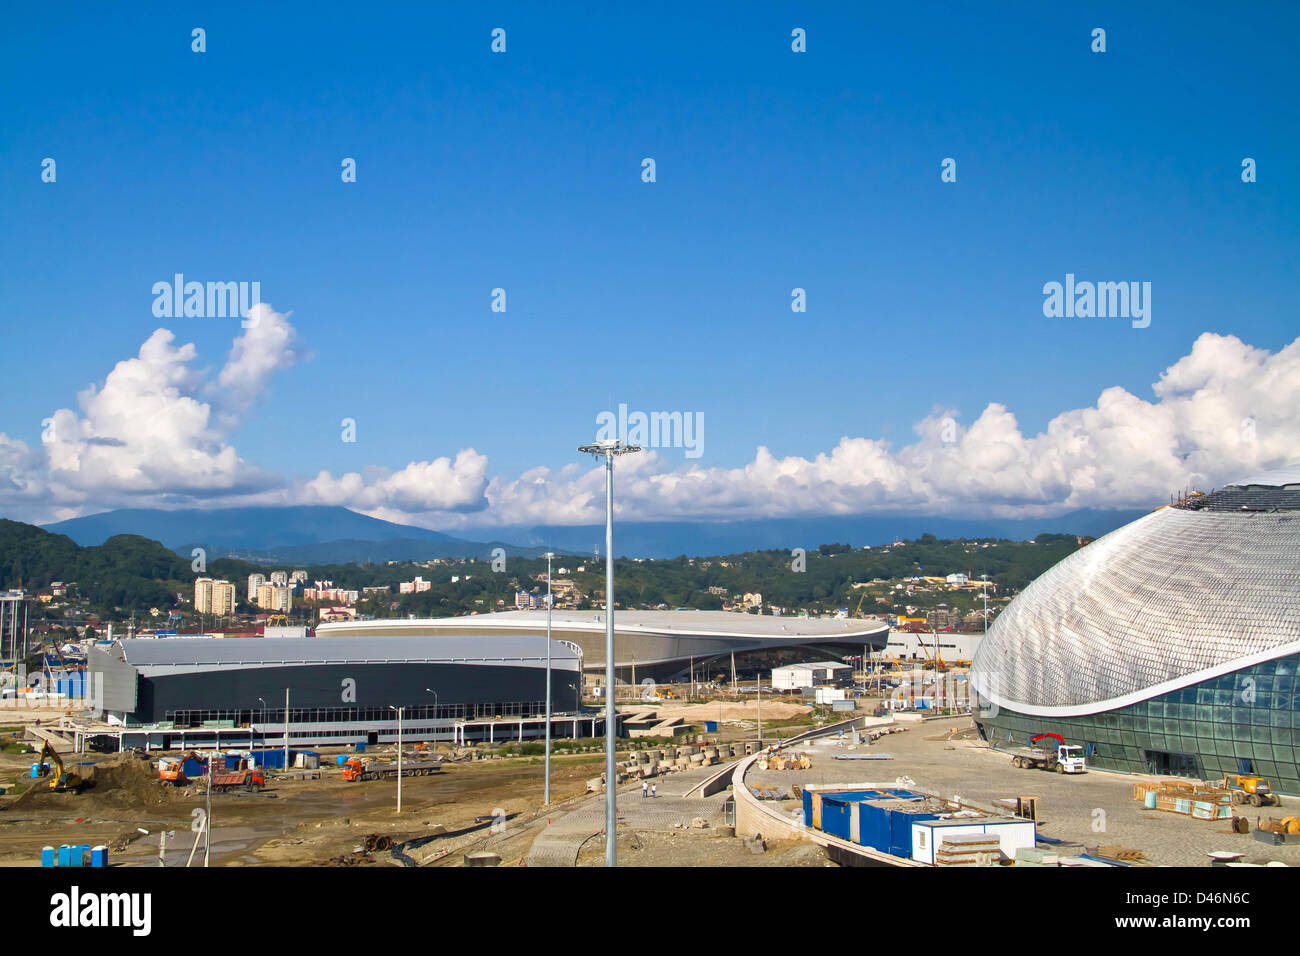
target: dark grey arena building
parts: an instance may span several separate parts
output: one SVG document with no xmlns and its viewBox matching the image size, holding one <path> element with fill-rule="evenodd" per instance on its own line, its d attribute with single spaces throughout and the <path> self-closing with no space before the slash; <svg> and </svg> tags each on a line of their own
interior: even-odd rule
<svg viewBox="0 0 1300 956">
<path fill-rule="evenodd" d="M 287 692 L 288 737 L 290 746 L 389 742 L 396 739 L 399 707 L 406 740 L 501 740 L 537 736 L 545 716 L 547 648 L 545 636 L 486 641 L 476 636 L 433 636 L 308 638 L 183 638 L 122 640 L 90 652 L 87 669 L 103 720 L 122 728 L 121 744 L 168 748 L 212 745 L 221 740 L 231 745 L 284 743 Z M 550 641 L 552 705 L 554 714 L 575 715 L 580 708 L 579 653 L 567 642 Z M 578 724 L 557 722 L 554 734 L 603 732 L 603 722 L 587 717 Z"/>
<path fill-rule="evenodd" d="M 979 732 L 996 748 L 1021 746 L 1038 733 L 1054 732 L 1083 747 L 1091 764 L 1100 768 L 1212 779 L 1234 773 L 1265 776 L 1277 792 L 1300 794 L 1300 466 L 1241 480 L 1208 495 L 1194 495 L 1151 513 L 1087 545 L 1041 575 L 999 616 L 974 656 L 971 676 Z"/>
</svg>

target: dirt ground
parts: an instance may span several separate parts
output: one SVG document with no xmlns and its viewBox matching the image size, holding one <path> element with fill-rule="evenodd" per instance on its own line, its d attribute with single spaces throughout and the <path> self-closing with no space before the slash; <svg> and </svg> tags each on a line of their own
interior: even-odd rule
<svg viewBox="0 0 1300 956">
<path fill-rule="evenodd" d="M 320 780 L 270 779 L 263 793 L 213 793 L 212 864 L 217 865 L 320 865 L 335 857 L 350 856 L 367 834 L 387 834 L 399 841 L 451 833 L 488 824 L 495 817 L 523 820 L 539 813 L 543 794 L 542 761 L 539 757 L 451 763 L 438 775 L 402 779 L 403 813 L 396 814 L 396 781 L 344 782 L 336 765 L 323 769 Z M 105 757 L 69 756 L 69 769 L 87 774 L 91 769 L 76 764 L 94 758 L 95 785 L 78 794 L 50 792 L 37 787 L 17 796 L 0 797 L 0 866 L 38 866 L 42 846 L 70 843 L 111 845 L 124 836 L 134 839 L 125 849 L 112 851 L 110 861 L 122 865 L 156 865 L 160 831 L 169 831 L 167 865 L 184 865 L 195 840 L 190 830 L 193 812 L 207 802 L 201 786 L 174 787 L 158 781 L 156 766 L 127 754 Z M 601 756 L 595 754 L 552 758 L 552 798 L 555 803 L 585 792 L 585 781 L 600 771 Z M 24 781 L 33 756 L 0 754 L 0 782 Z M 371 854 L 365 861 L 381 865 L 402 865 L 389 854 Z M 137 827 L 150 832 L 139 837 Z"/>
<path fill-rule="evenodd" d="M 709 720 L 736 721 L 756 721 L 760 711 L 760 704 L 755 700 L 699 704 L 692 705 L 667 701 L 654 701 L 654 709 L 664 718 L 682 717 L 688 722 L 699 722 Z M 764 722 L 804 717 L 812 712 L 812 707 L 808 705 L 783 702 L 774 700 L 764 700 L 761 704 L 761 714 Z"/>
</svg>

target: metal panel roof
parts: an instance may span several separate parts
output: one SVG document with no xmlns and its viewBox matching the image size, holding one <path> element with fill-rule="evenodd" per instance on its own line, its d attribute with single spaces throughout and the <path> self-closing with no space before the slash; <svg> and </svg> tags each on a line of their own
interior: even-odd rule
<svg viewBox="0 0 1300 956">
<path fill-rule="evenodd" d="M 1300 464 L 1292 464 L 1287 466 L 1251 476 L 1237 481 L 1230 482 L 1229 485 L 1233 487 L 1241 487 L 1258 486 L 1278 488 L 1289 486 L 1300 486 Z"/>
<path fill-rule="evenodd" d="M 884 633 L 889 623 L 878 619 L 803 618 L 715 611 L 659 611 L 629 610 L 615 612 L 615 632 L 632 634 L 639 633 L 673 636 L 704 636 L 730 638 L 782 639 L 848 638 Z M 479 628 L 515 628 L 534 631 L 545 628 L 546 610 L 521 610 L 490 613 L 463 617 L 424 619 L 384 619 L 327 623 L 317 627 L 317 636 L 333 638 L 337 635 L 360 635 L 421 626 L 436 630 L 457 629 L 469 635 Z M 605 631 L 604 614 L 600 611 L 552 611 L 552 626 L 556 629 Z"/>
<path fill-rule="evenodd" d="M 532 663 L 546 660 L 545 637 L 495 637 L 489 640 L 474 635 L 378 636 L 343 637 L 326 640 L 314 638 L 201 638 L 127 639 L 116 642 L 110 653 L 137 667 L 269 664 L 303 665 L 341 663 L 521 662 Z M 552 640 L 551 657 L 557 666 L 578 662 L 578 656 L 569 644 Z"/>
<path fill-rule="evenodd" d="M 1300 649 L 1300 514 L 1293 512 L 1218 512 L 1162 508 L 1081 548 L 1038 577 L 996 619 L 974 655 L 971 684 L 983 698 L 1026 714 L 1069 716 L 1112 709 Z"/>
</svg>

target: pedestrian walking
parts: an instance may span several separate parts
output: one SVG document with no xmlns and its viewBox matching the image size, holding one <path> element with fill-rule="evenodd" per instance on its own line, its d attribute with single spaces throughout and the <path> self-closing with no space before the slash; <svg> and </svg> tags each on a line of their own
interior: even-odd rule
<svg viewBox="0 0 1300 956">
<path fill-rule="evenodd" d="M 657 798 L 657 783 L 652 786 L 651 790 L 652 798 Z"/>
<path fill-rule="evenodd" d="M 647 798 L 648 784 L 646 781 L 643 781 L 642 786 L 642 794 L 643 798 Z"/>
</svg>

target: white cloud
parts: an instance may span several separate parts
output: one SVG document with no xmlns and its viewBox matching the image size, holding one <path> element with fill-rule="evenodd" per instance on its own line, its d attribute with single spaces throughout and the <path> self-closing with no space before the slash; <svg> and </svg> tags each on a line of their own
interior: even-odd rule
<svg viewBox="0 0 1300 956">
<path fill-rule="evenodd" d="M 174 332 L 160 327 L 145 340 L 136 356 L 117 362 L 101 384 L 92 384 L 78 394 L 78 409 L 59 408 L 44 421 L 41 445 L 35 450 L 0 435 L 0 507 L 46 518 L 127 505 L 149 505 L 185 499 L 202 500 L 263 492 L 282 484 L 281 479 L 244 461 L 226 437 L 239 418 L 232 410 L 245 408 L 263 391 L 270 372 L 295 360 L 287 346 L 295 336 L 285 317 L 262 305 L 257 323 L 237 338 L 215 386 L 192 366 L 198 354 L 192 343 L 176 345 Z M 213 401 L 228 411 L 215 416 Z"/>
<path fill-rule="evenodd" d="M 617 507 L 621 518 L 643 520 L 717 519 L 901 512 L 975 516 L 1048 516 L 1082 508 L 1142 508 L 1165 501 L 1170 492 L 1189 486 L 1204 489 L 1300 459 L 1300 339 L 1275 354 L 1246 345 L 1235 337 L 1207 333 L 1151 387 L 1156 400 L 1148 401 L 1117 387 L 1104 389 L 1094 406 L 1060 413 L 1040 435 L 1023 435 L 1015 416 L 1001 404 L 990 403 L 968 427 L 957 426 L 944 442 L 946 412 L 929 416 L 916 426 L 918 441 L 898 449 L 874 439 L 845 437 L 827 454 L 778 458 L 760 446 L 752 462 L 737 468 L 687 466 L 668 470 L 653 453 L 619 459 Z M 603 471 L 550 476 L 541 468 L 510 482 L 494 478 L 486 489 L 490 507 L 480 514 L 446 517 L 445 525 L 603 522 Z"/>
<path fill-rule="evenodd" d="M 488 459 L 472 449 L 463 449 L 454 458 L 441 457 L 431 461 L 412 462 L 397 472 L 380 472 L 369 480 L 354 471 L 336 479 L 325 470 L 301 486 L 296 503 L 309 504 L 341 505 L 378 516 L 381 510 L 386 514 L 413 515 L 432 512 L 459 512 L 483 507 Z"/>
<path fill-rule="evenodd" d="M 850 436 L 812 457 L 778 457 L 759 446 L 752 461 L 736 467 L 707 466 L 648 452 L 618 460 L 617 505 L 622 520 L 702 520 L 901 512 L 970 516 L 1049 516 L 1081 508 L 1150 507 L 1186 485 L 1206 489 L 1300 457 L 1300 338 L 1275 354 L 1249 346 L 1234 337 L 1206 333 L 1196 340 L 1190 353 L 1162 373 L 1146 399 L 1114 386 L 1101 391 L 1094 406 L 1059 413 L 1040 434 L 1024 435 L 1012 410 L 992 402 L 967 426 L 958 425 L 955 410 L 937 410 L 916 424 L 916 440 L 899 448 L 877 439 Z M 49 440 L 36 449 L 0 434 L 0 506 L 48 518 L 131 504 L 324 504 L 344 506 L 390 520 L 455 531 L 515 524 L 584 524 L 604 521 L 604 469 L 574 462 L 558 470 L 533 467 L 513 479 L 489 475 L 489 459 L 472 448 L 393 470 L 371 467 L 335 476 L 325 469 L 309 480 L 287 482 L 245 463 L 227 439 L 232 423 L 263 393 L 273 372 L 297 361 L 289 318 L 269 309 L 237 340 L 214 384 L 192 370 L 196 350 L 160 328 L 142 346 L 138 356 L 118 363 L 102 384 L 80 394 L 80 413 L 64 408 L 54 414 Z"/>
<path fill-rule="evenodd" d="M 248 326 L 232 345 L 226 364 L 219 373 L 217 385 L 224 394 L 225 403 L 236 415 L 244 412 L 262 395 L 271 376 L 275 371 L 293 366 L 300 356 L 290 347 L 296 338 L 296 331 L 289 321 L 289 313 L 277 313 L 266 303 L 258 303 L 251 308 L 246 319 Z"/>
</svg>

